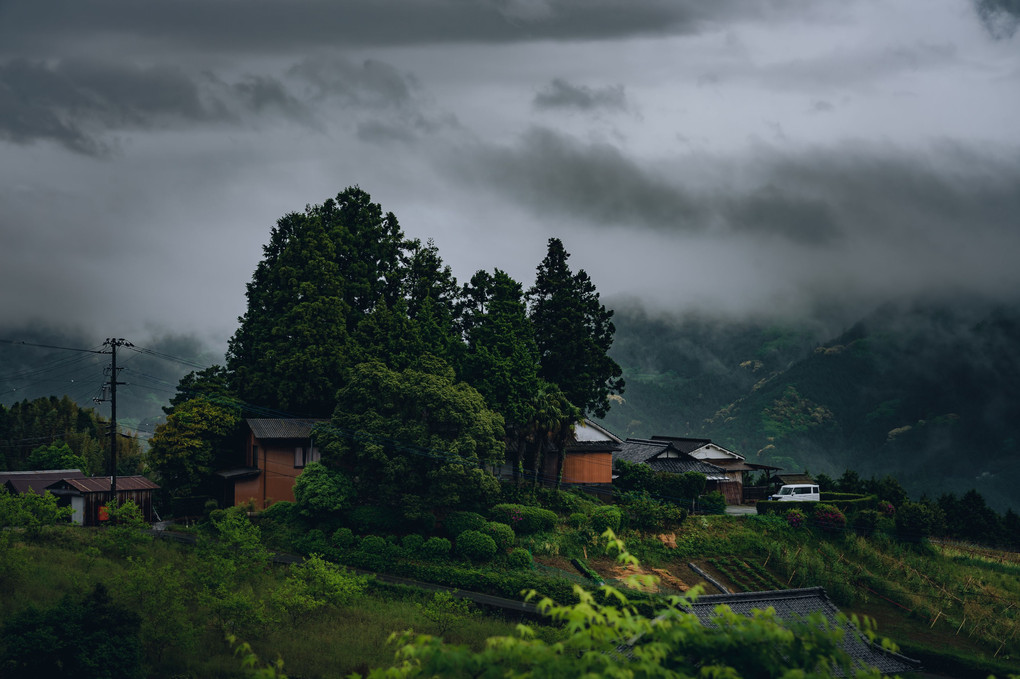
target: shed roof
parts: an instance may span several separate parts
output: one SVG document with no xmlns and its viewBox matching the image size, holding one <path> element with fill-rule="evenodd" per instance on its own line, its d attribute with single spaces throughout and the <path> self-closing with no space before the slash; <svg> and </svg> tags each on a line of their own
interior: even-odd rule
<svg viewBox="0 0 1020 679">
<path fill-rule="evenodd" d="M 0 472 L 0 486 L 4 486 L 14 493 L 23 494 L 31 492 L 41 496 L 48 485 L 62 478 L 85 478 L 84 474 L 78 469 L 65 469 L 63 470 L 44 470 L 9 472 Z"/>
<path fill-rule="evenodd" d="M 840 610 L 830 600 L 822 587 L 699 596 L 693 603 L 692 612 L 705 624 L 711 624 L 715 606 L 726 604 L 733 612 L 750 617 L 753 611 L 773 608 L 780 619 L 788 620 L 806 617 L 817 612 L 825 616 L 830 624 L 844 629 L 843 648 L 853 659 L 877 668 L 884 674 L 896 674 L 921 670 L 920 663 L 905 656 L 888 651 L 870 642 L 852 625 L 839 619 Z"/>
<path fill-rule="evenodd" d="M 315 424 L 328 421 L 323 419 L 248 418 L 246 421 L 255 437 L 262 440 L 273 439 L 308 439 Z"/>
</svg>

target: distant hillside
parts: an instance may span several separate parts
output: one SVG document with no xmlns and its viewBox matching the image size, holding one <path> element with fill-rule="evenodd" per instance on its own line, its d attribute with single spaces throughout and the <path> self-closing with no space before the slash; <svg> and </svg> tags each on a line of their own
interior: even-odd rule
<svg viewBox="0 0 1020 679">
<path fill-rule="evenodd" d="M 642 317 L 620 315 L 614 358 L 624 366 L 628 392 L 604 423 L 621 434 L 675 433 L 709 436 L 757 461 L 832 475 L 851 467 L 864 476 L 895 475 L 914 497 L 978 489 L 992 506 L 1020 508 L 1014 480 L 1020 477 L 1020 351 L 1020 309 L 974 305 L 884 306 L 834 339 L 817 344 L 809 331 L 693 321 L 682 325 L 667 325 Z M 648 352 L 641 354 L 642 336 L 647 337 Z"/>
</svg>

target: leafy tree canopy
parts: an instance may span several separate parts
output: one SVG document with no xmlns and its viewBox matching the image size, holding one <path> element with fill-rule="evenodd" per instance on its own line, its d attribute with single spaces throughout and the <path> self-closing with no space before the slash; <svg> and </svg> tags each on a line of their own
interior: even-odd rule
<svg viewBox="0 0 1020 679">
<path fill-rule="evenodd" d="M 211 474 L 217 463 L 226 462 L 239 447 L 238 436 L 241 415 L 236 407 L 217 404 L 203 398 L 194 398 L 177 405 L 164 423 L 157 428 L 151 440 L 148 461 L 150 468 L 158 474 L 163 491 L 175 497 L 188 497 L 210 491 Z"/>
<path fill-rule="evenodd" d="M 362 363 L 353 369 L 348 383 L 339 394 L 340 403 L 328 427 L 318 427 L 316 434 L 325 464 L 350 472 L 360 496 L 375 498 L 378 504 L 401 508 L 410 519 L 434 508 L 474 506 L 497 492 L 496 480 L 482 467 L 503 461 L 503 417 L 489 409 L 481 395 L 468 384 L 456 381 L 453 370 L 442 360 L 426 355 L 404 371 L 395 371 L 378 362 Z"/>
</svg>

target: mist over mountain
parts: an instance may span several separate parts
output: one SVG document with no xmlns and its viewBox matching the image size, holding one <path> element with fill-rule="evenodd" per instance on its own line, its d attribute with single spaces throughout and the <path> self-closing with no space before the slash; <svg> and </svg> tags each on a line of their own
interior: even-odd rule
<svg viewBox="0 0 1020 679">
<path fill-rule="evenodd" d="M 103 385 L 109 383 L 110 354 L 103 343 L 107 338 L 99 337 L 79 328 L 55 324 L 47 326 L 28 325 L 0 327 L 0 405 L 9 406 L 14 403 L 49 396 L 68 396 L 82 407 L 93 408 L 107 418 L 110 414 L 109 395 Z M 124 428 L 136 431 L 146 439 L 164 416 L 162 409 L 174 394 L 180 377 L 192 370 L 223 362 L 222 357 L 196 336 L 164 334 L 150 337 L 126 338 L 133 345 L 118 348 L 118 423 Z"/>
<path fill-rule="evenodd" d="M 850 468 L 865 476 L 894 475 L 914 497 L 978 489 L 992 505 L 1002 508 L 1020 506 L 1013 482 L 1020 470 L 1020 453 L 1017 448 L 1020 415 L 1020 306 L 970 299 L 885 304 L 842 332 L 826 337 L 824 325 L 788 322 L 777 324 L 696 317 L 654 318 L 630 309 L 618 310 L 615 358 L 623 367 L 628 390 L 604 421 L 610 429 L 628 435 L 674 434 L 710 437 L 755 461 L 785 468 L 837 475 Z"/>
<path fill-rule="evenodd" d="M 647 311 L 636 303 L 615 303 L 617 332 L 611 355 L 623 368 L 627 386 L 602 423 L 621 436 L 682 435 L 710 437 L 757 462 L 837 476 L 849 467 L 866 477 L 894 475 L 914 497 L 978 489 L 995 508 L 1020 508 L 1013 481 L 1020 476 L 1020 304 L 967 299 L 889 303 L 852 322 L 833 310 L 802 319 L 714 317 L 704 313 L 672 314 Z M 110 360 L 102 339 L 79 329 L 56 326 L 0 327 L 0 405 L 64 394 L 108 417 L 109 403 L 92 401 L 103 396 Z M 162 408 L 174 394 L 179 378 L 189 371 L 222 362 L 222 355 L 194 335 L 163 335 L 131 340 L 136 346 L 119 349 L 118 420 L 146 439 L 163 417 Z"/>
</svg>

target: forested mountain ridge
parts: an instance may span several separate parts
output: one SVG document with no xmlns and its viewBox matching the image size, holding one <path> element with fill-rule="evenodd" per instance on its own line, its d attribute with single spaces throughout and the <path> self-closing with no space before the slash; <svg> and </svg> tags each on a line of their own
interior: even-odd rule
<svg viewBox="0 0 1020 679">
<path fill-rule="evenodd" d="M 790 328 L 699 319 L 673 325 L 638 314 L 618 311 L 616 357 L 623 368 L 629 391 L 604 421 L 611 429 L 631 435 L 672 434 L 710 437 L 753 460 L 792 469 L 839 475 L 847 467 L 865 475 L 896 476 L 913 496 L 961 493 L 974 487 L 998 508 L 1020 506 L 1011 482 L 1020 470 L 1017 442 L 1020 416 L 1020 308 L 977 304 L 918 303 L 883 306 L 834 338 L 819 342 L 817 332 L 804 325 Z M 633 350 L 643 339 L 647 350 L 642 354 Z"/>
</svg>

